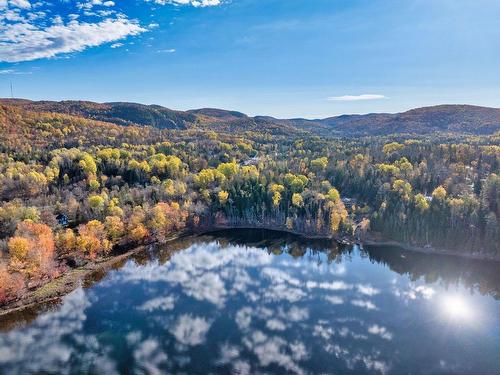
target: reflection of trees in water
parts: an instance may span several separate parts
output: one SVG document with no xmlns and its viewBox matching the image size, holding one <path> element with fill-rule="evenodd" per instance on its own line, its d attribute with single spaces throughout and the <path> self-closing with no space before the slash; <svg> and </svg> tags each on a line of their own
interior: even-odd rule
<svg viewBox="0 0 500 375">
<path fill-rule="evenodd" d="M 27 325 L 34 321 L 38 316 L 44 313 L 51 311 L 56 311 L 60 304 L 61 299 L 57 299 L 52 301 L 32 307 L 20 310 L 6 315 L 0 316 L 0 333 L 9 331 L 18 327 L 22 327 Z"/>
<path fill-rule="evenodd" d="M 353 246 L 343 246 L 331 240 L 309 239 L 288 233 L 259 229 L 235 229 L 215 232 L 210 235 L 206 235 L 195 237 L 185 237 L 161 246 L 151 246 L 132 257 L 133 261 L 140 265 L 146 265 L 153 260 L 157 260 L 161 264 L 167 263 L 175 253 L 188 248 L 194 244 L 202 244 L 207 242 L 216 241 L 223 247 L 231 245 L 238 245 L 265 249 L 270 254 L 280 255 L 286 252 L 295 258 L 306 257 L 320 264 L 324 262 L 340 264 L 351 261 L 355 253 Z M 439 255 L 433 255 L 404 251 L 396 247 L 376 246 L 371 246 L 359 252 L 360 258 L 367 258 L 373 263 L 383 264 L 393 271 L 403 275 L 408 275 L 411 280 L 415 281 L 422 278 L 427 283 L 440 283 L 445 286 L 456 285 L 460 284 L 472 291 L 478 292 L 483 295 L 489 295 L 496 299 L 500 299 L 500 265 L 496 262 L 479 261 L 456 257 Z M 0 318 L 0 330 L 8 330 L 19 324 L 23 325 L 35 319 L 39 314 L 52 309 L 56 309 L 58 305 L 56 301 L 45 304 L 41 304 Z M 84 282 L 84 287 L 88 288 L 104 279 L 108 274 L 110 269 L 93 272 Z M 113 265 L 111 270 L 119 270 L 128 260 L 125 259 Z"/>
<path fill-rule="evenodd" d="M 446 287 L 460 284 L 472 291 L 478 292 L 483 295 L 490 295 L 496 299 L 500 299 L 500 264 L 496 262 L 481 261 L 451 256 L 425 254 L 407 251 L 404 251 L 396 247 L 378 246 L 370 246 L 364 250 L 366 254 L 372 262 L 383 264 L 393 271 L 403 275 L 408 275 L 411 280 L 415 281 L 422 278 L 427 283 L 440 283 Z"/>
<path fill-rule="evenodd" d="M 210 236 L 201 236 L 200 239 L 211 240 L 215 240 L 222 245 L 239 245 L 267 249 L 270 253 L 279 254 L 286 252 L 295 257 L 303 257 L 308 251 L 326 253 L 332 252 L 336 253 L 340 247 L 335 241 L 319 239 L 310 239 L 289 233 L 262 229 L 234 229 L 232 230 L 226 230 L 217 232 L 213 232 Z"/>
<path fill-rule="evenodd" d="M 436 255 L 405 251 L 397 247 L 377 246 L 372 246 L 359 252 L 359 256 L 376 263 L 383 264 L 393 271 L 403 275 L 406 274 L 413 281 L 423 278 L 427 283 L 440 283 L 446 287 L 460 284 L 472 291 L 478 292 L 483 295 L 491 295 L 496 299 L 500 299 L 500 265 L 496 262 L 481 261 L 451 256 Z M 217 240 L 222 246 L 233 245 L 249 246 L 266 249 L 271 254 L 279 255 L 285 252 L 294 257 L 316 256 L 318 264 L 323 263 L 324 257 L 320 255 L 326 254 L 326 262 L 339 264 L 351 260 L 353 255 L 353 246 L 342 246 L 332 240 L 308 239 L 294 234 L 262 229 L 235 229 L 215 232 L 208 236 L 200 236 L 194 240 L 202 242 L 209 240 Z M 187 238 L 175 247 L 183 249 L 194 243 L 193 239 Z"/>
</svg>

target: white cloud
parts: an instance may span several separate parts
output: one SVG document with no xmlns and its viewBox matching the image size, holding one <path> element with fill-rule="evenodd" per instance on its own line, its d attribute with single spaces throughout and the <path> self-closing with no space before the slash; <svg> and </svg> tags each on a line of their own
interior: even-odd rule
<svg viewBox="0 0 500 375">
<path fill-rule="evenodd" d="M 140 371 L 140 373 L 144 372 L 145 373 L 153 375 L 160 375 L 165 372 L 161 368 L 167 363 L 168 357 L 161 349 L 160 344 L 156 339 L 151 339 L 151 338 L 142 342 L 134 352 L 133 354 L 136 362 L 136 366 L 143 371 Z"/>
<path fill-rule="evenodd" d="M 226 293 L 225 285 L 219 275 L 212 272 L 208 272 L 196 278 L 188 280 L 187 282 L 183 283 L 184 293 L 198 300 L 206 300 L 218 306 L 222 307 L 224 304 L 227 292 Z"/>
<path fill-rule="evenodd" d="M 235 317 L 235 320 L 240 330 L 246 330 L 250 327 L 252 319 L 253 310 L 249 307 L 244 307 L 238 311 Z"/>
<path fill-rule="evenodd" d="M 194 317 L 185 314 L 180 316 L 175 326 L 171 329 L 171 333 L 175 336 L 178 342 L 184 345 L 195 346 L 204 343 L 205 339 L 205 336 L 209 329 L 211 324 L 203 318 L 199 317 Z"/>
<path fill-rule="evenodd" d="M 380 326 L 376 325 L 369 326 L 368 331 L 370 334 L 377 335 L 384 339 L 388 340 L 392 340 L 393 336 L 391 332 L 388 331 L 386 327 Z"/>
<path fill-rule="evenodd" d="M 145 302 L 145 303 L 138 307 L 138 309 L 143 311 L 150 312 L 157 310 L 163 311 L 172 310 L 174 307 L 175 298 L 171 296 L 166 296 L 168 297 L 160 297 L 154 298 Z"/>
<path fill-rule="evenodd" d="M 122 39 L 130 35 L 137 35 L 147 30 L 135 22 L 124 18 L 113 19 L 109 18 L 96 23 L 79 22 L 75 20 L 65 24 L 54 24 L 48 27 L 37 26 L 35 23 L 19 22 L 7 25 L 0 23 L 0 61 L 11 62 L 27 61 L 36 59 L 53 57 L 59 54 L 83 51 L 87 48 Z"/>
<path fill-rule="evenodd" d="M 165 49 L 157 50 L 158 53 L 175 53 L 176 51 L 176 49 L 172 49 L 174 48 L 170 49 Z"/>
<path fill-rule="evenodd" d="M 91 0 L 90 0 L 85 1 L 77 2 L 76 7 L 80 9 L 84 9 L 88 12 L 96 7 L 111 7 L 115 6 L 115 5 L 114 1 Z"/>
<path fill-rule="evenodd" d="M 332 327 L 327 326 L 325 321 L 320 321 L 318 322 L 319 324 L 314 325 L 312 333 L 314 337 L 320 337 L 327 341 L 329 341 L 331 337 L 335 334 L 335 332 Z"/>
<path fill-rule="evenodd" d="M 327 301 L 334 305 L 344 304 L 344 300 L 340 297 L 336 296 L 326 296 L 325 299 Z"/>
<path fill-rule="evenodd" d="M 228 296 L 240 293 L 247 293 L 247 288 L 255 283 L 242 268 L 250 266 L 265 266 L 271 262 L 272 256 L 258 249 L 251 249 L 240 246 L 230 246 L 221 251 L 221 246 L 214 242 L 202 246 L 195 244 L 184 251 L 175 255 L 167 265 L 163 265 L 156 262 L 151 263 L 145 266 L 139 266 L 133 263 L 129 263 L 116 278 L 111 278 L 106 282 L 113 283 L 125 280 L 131 282 L 145 281 L 152 282 L 165 282 L 182 286 L 183 293 L 197 300 L 207 301 L 222 309 Z"/>
<path fill-rule="evenodd" d="M 203 7 L 218 6 L 222 4 L 221 0 L 144 0 L 147 2 L 154 2 L 155 4 L 162 5 L 170 4 L 175 5 L 190 5 L 194 7 Z"/>
<path fill-rule="evenodd" d="M 296 362 L 294 357 L 287 353 L 291 351 L 290 347 L 296 348 L 300 347 L 301 352 L 299 356 L 302 360 L 301 354 L 306 355 L 308 354 L 303 352 L 302 348 L 305 348 L 305 345 L 295 342 L 289 345 L 287 341 L 280 337 L 270 337 L 270 338 L 260 331 L 256 331 L 249 337 L 243 339 L 244 343 L 248 349 L 252 350 L 257 357 L 261 366 L 266 367 L 273 364 L 283 367 L 289 373 L 304 374 L 305 372 Z"/>
<path fill-rule="evenodd" d="M 218 364 L 228 364 L 234 361 L 238 358 L 240 354 L 240 350 L 237 346 L 231 345 L 227 343 L 225 343 L 221 345 L 220 350 L 220 359 L 216 360 Z"/>
<path fill-rule="evenodd" d="M 0 62 L 8 62 L 12 63 L 45 58 L 52 58 L 62 54 L 80 52 L 88 48 L 110 43 L 112 48 L 123 46 L 119 41 L 131 36 L 136 36 L 159 26 L 155 21 L 144 27 L 136 20 L 131 19 L 125 14 L 115 8 L 115 2 L 110 0 L 81 0 L 77 2 L 66 2 L 68 9 L 61 14 L 54 13 L 53 8 L 48 2 L 31 2 L 27 0 L 0 0 Z M 222 5 L 220 0 L 144 0 L 158 4 L 188 5 L 194 7 L 206 7 Z M 175 48 L 161 51 L 168 53 L 175 53 Z"/>
<path fill-rule="evenodd" d="M 31 5 L 29 1 L 25 0 L 9 0 L 8 2 L 11 7 L 16 7 L 24 9 L 30 9 L 31 7 Z"/>
<path fill-rule="evenodd" d="M 242 360 L 238 360 L 233 363 L 233 369 L 232 373 L 236 374 L 245 375 L 249 375 L 252 373 L 251 370 L 251 365 L 247 362 Z"/>
<path fill-rule="evenodd" d="M 300 280 L 297 279 L 291 276 L 285 271 L 280 270 L 276 268 L 267 267 L 262 270 L 261 274 L 266 277 L 270 279 L 275 284 L 287 283 L 294 286 L 300 286 L 301 284 Z"/>
<path fill-rule="evenodd" d="M 315 281 L 307 281 L 305 286 L 309 289 L 318 288 L 328 290 L 345 290 L 352 289 L 352 285 L 348 284 L 343 281 L 323 282 L 319 283 Z"/>
<path fill-rule="evenodd" d="M 295 303 L 306 297 L 306 293 L 302 289 L 291 287 L 283 283 L 278 283 L 280 284 L 275 284 L 270 287 L 263 293 L 263 297 L 267 300 L 276 302 L 277 301 L 287 301 L 291 303 Z"/>
<path fill-rule="evenodd" d="M 286 312 L 280 309 L 279 312 L 280 317 L 289 321 L 296 322 L 302 321 L 308 319 L 309 317 L 309 310 L 306 308 L 299 308 L 295 306 L 293 306 L 288 310 L 290 311 Z"/>
<path fill-rule="evenodd" d="M 368 300 L 352 300 L 351 303 L 355 306 L 364 308 L 368 310 L 373 310 L 377 309 L 376 305 L 372 304 L 374 303 Z"/>
<path fill-rule="evenodd" d="M 271 319 L 266 322 L 266 327 L 270 330 L 278 331 L 282 331 L 286 329 L 286 327 L 285 323 L 278 319 Z"/>
<path fill-rule="evenodd" d="M 116 365 L 106 354 L 109 348 L 103 345 L 94 335 L 86 333 L 84 325 L 87 318 L 87 309 L 91 304 L 90 298 L 83 289 L 79 288 L 63 298 L 62 304 L 55 309 L 39 316 L 24 329 L 14 329 L 0 335 L 0 365 L 3 373 L 16 374 L 53 373 L 70 374 L 78 371 L 70 364 L 72 358 L 80 358 L 85 362 L 94 364 L 95 373 L 103 373 L 112 375 L 117 374 Z"/>
<path fill-rule="evenodd" d="M 360 284 L 356 286 L 359 292 L 360 293 L 369 296 L 373 296 L 380 293 L 380 292 L 378 289 L 374 288 L 370 285 L 366 285 Z"/>
<path fill-rule="evenodd" d="M 309 354 L 304 343 L 301 342 L 296 340 L 296 341 L 290 344 L 290 347 L 292 354 L 293 359 L 297 361 L 303 360 L 308 358 Z"/>
<path fill-rule="evenodd" d="M 418 298 L 431 299 L 436 292 L 433 288 L 424 285 L 416 286 L 412 284 L 408 284 L 407 290 L 401 290 L 397 288 L 394 290 L 394 294 L 398 297 L 402 297 L 407 303 L 410 300 L 414 300 Z"/>
<path fill-rule="evenodd" d="M 385 99 L 386 97 L 387 96 L 376 94 L 362 94 L 360 95 L 350 95 L 338 96 L 328 97 L 327 100 L 332 101 L 359 101 L 372 100 L 376 100 Z"/>
<path fill-rule="evenodd" d="M 245 375 L 251 374 L 251 365 L 247 362 L 239 359 L 241 349 L 239 347 L 225 343 L 221 346 L 220 351 L 220 358 L 216 362 L 217 366 L 224 365 L 231 365 L 233 369 L 231 373 Z"/>
</svg>

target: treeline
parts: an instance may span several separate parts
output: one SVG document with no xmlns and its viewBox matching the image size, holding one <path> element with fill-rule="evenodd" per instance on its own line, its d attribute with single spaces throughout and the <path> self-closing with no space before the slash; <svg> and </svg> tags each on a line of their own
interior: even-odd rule
<svg viewBox="0 0 500 375">
<path fill-rule="evenodd" d="M 163 241 L 179 231 L 229 226 L 249 226 L 286 229 L 308 235 L 331 236 L 338 238 L 361 238 L 377 235 L 417 245 L 441 247 L 458 251 L 499 254 L 500 234 L 498 220 L 500 216 L 499 177 L 500 150 L 497 137 L 475 137 L 466 139 L 376 138 L 353 140 L 320 138 L 306 133 L 285 134 L 270 127 L 257 131 L 252 127 L 217 133 L 203 128 L 181 131 L 129 126 L 125 127 L 59 114 L 41 114 L 3 106 L 0 114 L 0 304 L 15 299 L 28 289 L 41 285 L 72 267 L 144 242 Z"/>
</svg>

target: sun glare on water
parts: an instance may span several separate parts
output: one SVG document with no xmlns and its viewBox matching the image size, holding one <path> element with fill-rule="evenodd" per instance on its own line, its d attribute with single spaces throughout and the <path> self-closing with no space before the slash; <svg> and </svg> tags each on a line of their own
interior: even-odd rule
<svg viewBox="0 0 500 375">
<path fill-rule="evenodd" d="M 463 296 L 459 295 L 444 295 L 441 300 L 441 306 L 443 314 L 450 320 L 459 321 L 466 321 L 471 320 L 474 316 L 474 312 L 472 308 L 468 302 Z"/>
</svg>

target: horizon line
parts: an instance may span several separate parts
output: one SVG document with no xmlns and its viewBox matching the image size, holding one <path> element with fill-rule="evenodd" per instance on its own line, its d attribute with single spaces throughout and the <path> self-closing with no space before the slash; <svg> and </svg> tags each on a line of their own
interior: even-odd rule
<svg viewBox="0 0 500 375">
<path fill-rule="evenodd" d="M 209 109 L 230 112 L 237 112 L 249 117 L 271 117 L 277 120 L 306 120 L 311 121 L 318 120 L 322 120 L 334 117 L 345 116 L 360 116 L 380 114 L 379 115 L 385 114 L 392 115 L 404 113 L 412 110 L 426 108 L 450 106 L 464 106 L 494 109 L 500 110 L 500 107 L 487 106 L 478 104 L 458 103 L 446 103 L 426 105 L 407 107 L 405 109 L 397 111 L 385 111 L 379 112 L 371 111 L 359 113 L 352 112 L 350 113 L 340 113 L 329 115 L 324 117 L 320 116 L 288 116 L 284 117 L 265 114 L 250 114 L 240 110 L 234 109 L 229 109 L 222 107 L 204 107 L 185 109 L 179 109 L 155 103 L 147 103 L 135 101 L 100 101 L 85 99 L 63 99 L 59 100 L 47 99 L 32 99 L 17 97 L 12 98 L 8 97 L 0 97 L 0 101 L 10 101 L 23 100 L 33 102 L 55 102 L 59 103 L 64 102 L 87 102 L 99 104 L 109 104 L 118 103 L 137 104 L 147 106 L 159 106 L 169 110 L 181 112 L 187 112 L 205 110 Z"/>
</svg>

